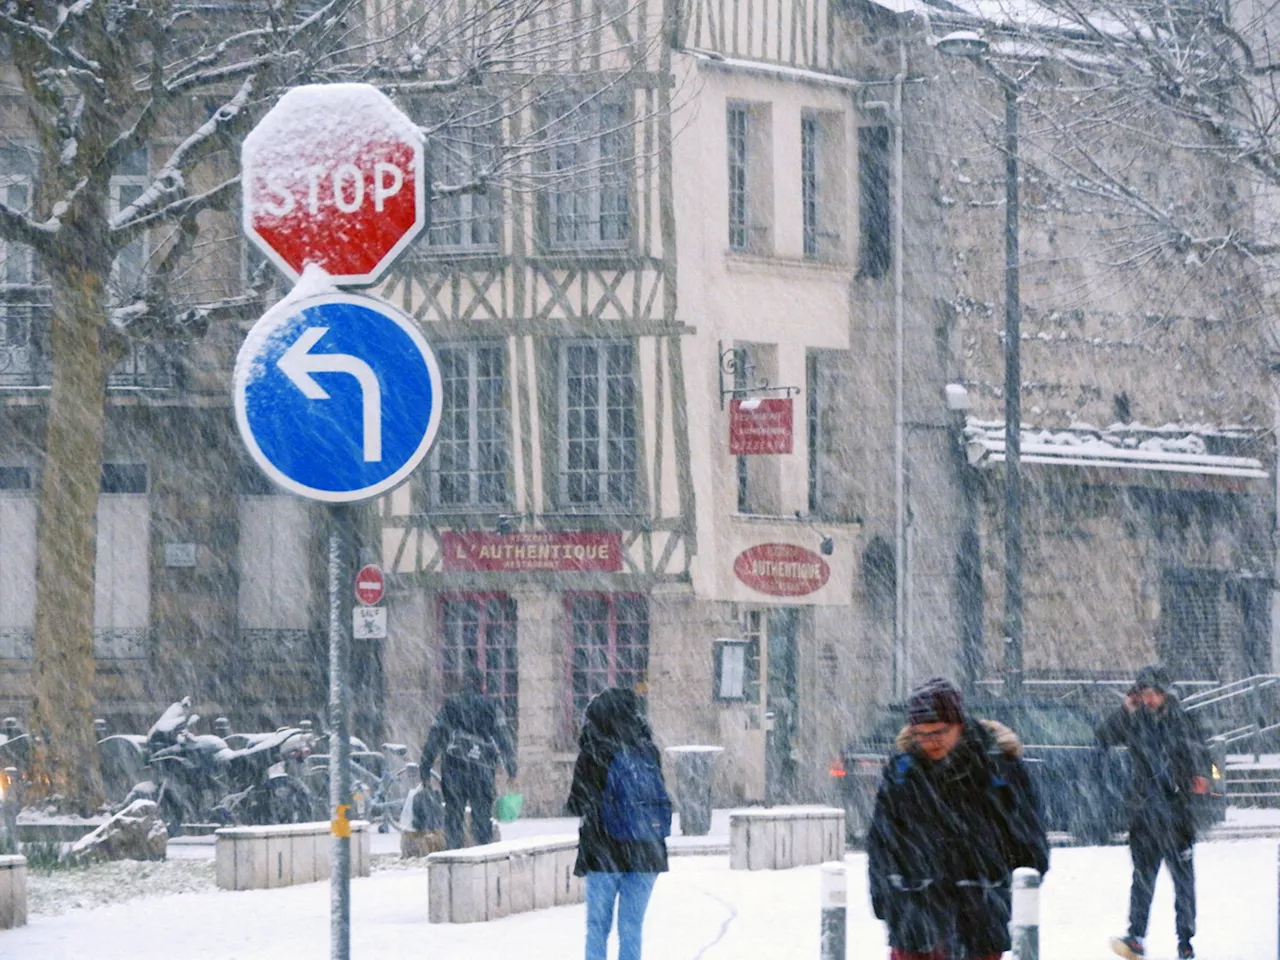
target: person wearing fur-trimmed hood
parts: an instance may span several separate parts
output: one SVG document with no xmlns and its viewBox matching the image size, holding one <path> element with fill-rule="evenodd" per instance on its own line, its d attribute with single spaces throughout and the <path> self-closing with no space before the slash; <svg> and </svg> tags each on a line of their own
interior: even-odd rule
<svg viewBox="0 0 1280 960">
<path fill-rule="evenodd" d="M 892 960 L 997 960 L 1010 946 L 1011 872 L 1024 865 L 1045 874 L 1049 866 L 1048 843 L 1036 794 L 1021 758 L 1023 745 L 1012 730 L 994 721 L 971 718 L 964 710 L 962 693 L 948 680 L 936 677 L 915 690 L 907 703 L 907 720 L 884 770 L 867 839 L 870 891 L 875 916 L 887 923 Z"/>
</svg>

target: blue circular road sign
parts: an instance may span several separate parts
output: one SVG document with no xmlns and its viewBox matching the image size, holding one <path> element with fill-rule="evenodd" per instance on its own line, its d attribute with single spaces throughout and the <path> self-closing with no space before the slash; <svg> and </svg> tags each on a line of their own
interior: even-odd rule
<svg viewBox="0 0 1280 960">
<path fill-rule="evenodd" d="M 312 499 L 338 503 L 368 499 L 392 488 L 406 478 L 428 452 L 439 426 L 441 397 L 440 376 L 434 354 L 409 317 L 376 298 L 333 292 L 280 303 L 254 324 L 239 352 L 234 375 L 234 401 L 238 427 L 251 456 L 274 482 L 290 491 Z"/>
</svg>

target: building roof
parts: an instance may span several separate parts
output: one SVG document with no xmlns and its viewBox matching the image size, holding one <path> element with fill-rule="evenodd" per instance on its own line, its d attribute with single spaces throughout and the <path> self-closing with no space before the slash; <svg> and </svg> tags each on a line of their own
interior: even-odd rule
<svg viewBox="0 0 1280 960">
<path fill-rule="evenodd" d="M 1085 471 L 1084 481 L 1125 485 L 1146 483 L 1160 479 L 1165 486 L 1241 493 L 1270 476 L 1259 459 L 1208 452 L 1257 438 L 1258 432 L 1244 428 L 1177 424 L 1154 427 L 1137 424 L 1116 424 L 1104 429 L 1080 423 L 1063 430 L 1024 428 L 1021 432 L 1020 463 Z M 969 464 L 979 468 L 989 468 L 1005 462 L 1004 422 L 970 419 L 966 423 L 965 436 Z"/>
</svg>

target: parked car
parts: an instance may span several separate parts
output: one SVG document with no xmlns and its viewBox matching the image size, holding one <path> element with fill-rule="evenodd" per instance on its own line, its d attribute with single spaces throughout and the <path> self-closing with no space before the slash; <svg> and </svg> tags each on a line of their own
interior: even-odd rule
<svg viewBox="0 0 1280 960">
<path fill-rule="evenodd" d="M 1024 744 L 1024 761 L 1040 798 L 1047 830 L 1072 834 L 1080 843 L 1097 844 L 1115 841 L 1116 834 L 1126 829 L 1126 790 L 1129 780 L 1129 758 L 1126 748 L 1099 748 L 1094 732 L 1101 717 L 1075 704 L 994 700 L 971 703 L 967 709 L 972 716 L 999 721 L 1015 731 Z M 883 768 L 904 721 L 904 711 L 898 707 L 880 719 L 865 738 L 848 745 L 831 767 L 830 775 L 846 815 L 846 838 L 851 845 L 861 844 L 868 826 Z M 1195 802 L 1202 827 L 1225 819 L 1225 748 L 1211 740 L 1207 745 L 1213 765 L 1210 795 Z"/>
<path fill-rule="evenodd" d="M 971 703 L 967 710 L 975 717 L 999 721 L 1014 730 L 1025 745 L 1023 758 L 1040 797 L 1048 831 L 1069 832 L 1085 843 L 1105 843 L 1124 828 L 1124 793 L 1128 778 L 1128 757 L 1125 749 L 1105 750 L 1098 748 L 1094 734 L 1096 719 L 1091 712 L 1075 705 L 1035 702 L 993 701 Z M 899 707 L 880 719 L 866 737 L 847 746 L 829 771 L 846 814 L 846 835 L 851 845 L 861 844 L 868 826 L 883 768 L 904 721 L 904 711 Z"/>
</svg>

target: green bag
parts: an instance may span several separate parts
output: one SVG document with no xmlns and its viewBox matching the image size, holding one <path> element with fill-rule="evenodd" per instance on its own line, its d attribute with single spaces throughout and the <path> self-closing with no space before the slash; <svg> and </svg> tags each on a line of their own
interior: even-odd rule
<svg viewBox="0 0 1280 960">
<path fill-rule="evenodd" d="M 523 805 L 523 795 L 519 793 L 505 793 L 498 798 L 495 805 L 495 818 L 501 822 L 511 822 L 519 818 Z"/>
</svg>

